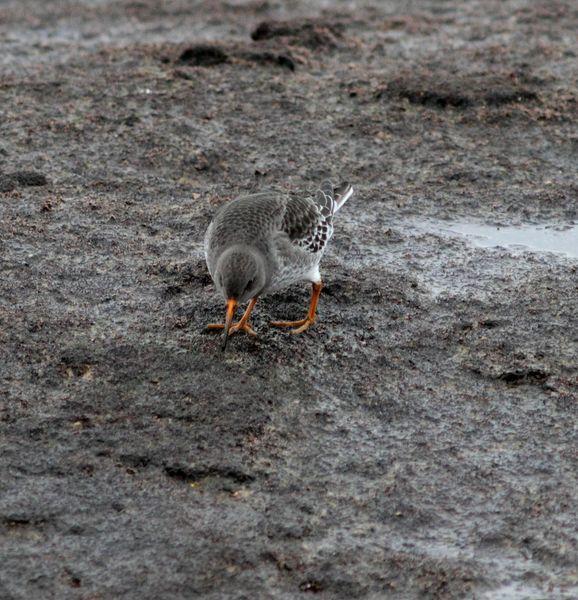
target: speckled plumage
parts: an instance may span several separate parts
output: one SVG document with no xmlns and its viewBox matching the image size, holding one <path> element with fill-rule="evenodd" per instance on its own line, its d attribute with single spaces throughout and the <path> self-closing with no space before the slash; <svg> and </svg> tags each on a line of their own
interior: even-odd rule
<svg viewBox="0 0 578 600">
<path fill-rule="evenodd" d="M 333 216 L 353 192 L 348 183 L 335 187 L 326 181 L 313 197 L 291 197 L 275 191 L 257 193 L 236 199 L 222 207 L 215 216 L 207 231 L 205 238 L 205 252 L 209 273 L 214 277 L 219 258 L 226 249 L 235 245 L 248 246 L 258 251 L 265 258 L 266 284 L 260 295 L 286 286 L 301 280 L 319 281 L 318 266 L 333 232 Z"/>
</svg>

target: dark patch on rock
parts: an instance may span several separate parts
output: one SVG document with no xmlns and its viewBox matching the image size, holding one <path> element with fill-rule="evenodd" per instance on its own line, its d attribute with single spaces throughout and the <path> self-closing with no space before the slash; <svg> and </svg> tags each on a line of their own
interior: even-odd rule
<svg viewBox="0 0 578 600">
<path fill-rule="evenodd" d="M 19 185 L 26 186 L 42 186 L 47 185 L 48 181 L 44 174 L 33 171 L 18 171 L 11 174 L 15 178 Z"/>
<path fill-rule="evenodd" d="M 15 172 L 4 174 L 0 174 L 0 192 L 9 192 L 14 190 L 18 186 L 28 187 L 37 186 L 42 186 L 47 185 L 48 181 L 45 175 L 34 171 L 15 171 Z"/>
<path fill-rule="evenodd" d="M 9 528 L 26 528 L 31 527 L 36 528 L 45 525 L 49 522 L 46 518 L 42 517 L 19 515 L 5 515 L 0 517 L 0 524 L 1 524 Z"/>
<path fill-rule="evenodd" d="M 539 385 L 544 383 L 551 374 L 539 369 L 515 369 L 515 370 L 503 372 L 497 378 L 511 385 L 517 385 L 530 384 Z"/>
<path fill-rule="evenodd" d="M 526 104 L 538 101 L 538 96 L 536 92 L 522 88 L 517 89 L 510 89 L 490 91 L 484 97 L 484 101 L 490 106 L 499 106 L 516 103 Z"/>
<path fill-rule="evenodd" d="M 217 478 L 229 480 L 238 484 L 244 484 L 253 482 L 256 478 L 254 476 L 241 471 L 233 467 L 227 466 L 195 467 L 174 464 L 165 466 L 164 470 L 167 476 L 181 481 L 196 482 L 209 478 Z"/>
<path fill-rule="evenodd" d="M 490 329 L 494 329 L 502 325 L 502 322 L 498 320 L 494 319 L 485 319 L 479 321 L 479 326 L 483 328 Z"/>
<path fill-rule="evenodd" d="M 255 41 L 271 40 L 277 38 L 286 38 L 288 42 L 294 45 L 300 45 L 310 49 L 333 48 L 337 47 L 341 33 L 341 27 L 333 23 L 310 20 L 300 20 L 296 21 L 262 21 L 251 34 L 251 38 Z"/>
<path fill-rule="evenodd" d="M 444 109 L 449 107 L 452 108 L 464 109 L 471 106 L 473 102 L 471 98 L 457 92 L 429 90 L 425 90 L 405 87 L 403 84 L 395 83 L 389 89 L 393 90 L 393 94 L 403 99 L 407 99 L 410 103 Z M 381 91 L 377 96 L 381 99 Z"/>
<path fill-rule="evenodd" d="M 199 45 L 195 46 L 192 46 L 184 50 L 180 55 L 177 62 L 183 65 L 209 67 L 217 66 L 225 63 L 229 60 L 228 55 L 223 49 L 217 46 L 207 45 Z"/>
<path fill-rule="evenodd" d="M 498 107 L 511 104 L 527 104 L 539 102 L 538 94 L 528 87 L 529 84 L 507 74 L 498 75 L 475 74 L 464 76 L 447 73 L 428 73 L 421 75 L 410 75 L 406 77 L 394 79 L 376 93 L 376 99 L 388 98 L 386 99 L 398 98 L 407 100 L 412 104 L 441 109 L 464 110 L 476 106 Z"/>
</svg>

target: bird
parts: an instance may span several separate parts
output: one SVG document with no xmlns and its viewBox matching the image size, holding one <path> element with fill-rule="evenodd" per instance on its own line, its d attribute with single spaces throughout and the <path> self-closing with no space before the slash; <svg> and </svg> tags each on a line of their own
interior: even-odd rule
<svg viewBox="0 0 578 600">
<path fill-rule="evenodd" d="M 324 181 L 315 193 L 301 196 L 287 194 L 275 190 L 263 191 L 239 197 L 222 206 L 216 213 L 205 234 L 204 245 L 207 267 L 216 288 L 224 297 L 226 304 L 225 322 L 206 326 L 211 330 L 224 330 L 222 349 L 226 348 L 229 335 L 242 331 L 252 336 L 257 335 L 250 323 L 250 317 L 259 297 L 301 281 L 310 281 L 312 289 L 308 312 L 303 319 L 295 321 L 274 321 L 270 324 L 277 327 L 289 327 L 294 335 L 304 332 L 315 322 L 317 306 L 323 285 L 319 269 L 320 262 L 332 236 L 334 217 L 354 192 L 348 181 L 335 186 L 329 181 Z M 233 322 L 238 306 L 247 301 L 248 305 L 238 323 Z"/>
</svg>

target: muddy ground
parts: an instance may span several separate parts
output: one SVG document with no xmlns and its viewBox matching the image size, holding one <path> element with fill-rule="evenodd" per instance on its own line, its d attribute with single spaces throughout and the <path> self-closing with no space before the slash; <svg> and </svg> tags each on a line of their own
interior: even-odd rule
<svg viewBox="0 0 578 600">
<path fill-rule="evenodd" d="M 300 598 L 576 598 L 578 594 L 576 387 L 578 261 L 569 256 L 507 248 L 475 248 L 467 239 L 443 235 L 441 224 L 462 221 L 490 224 L 571 226 L 578 217 L 578 8 L 575 2 L 517 0 L 389 2 L 117 0 L 73 2 L 10 0 L 0 3 L 0 598 L 7 599 Z M 306 284 L 262 300 L 254 314 L 259 340 L 236 336 L 225 355 L 204 325 L 224 314 L 201 257 L 203 233 L 216 207 L 241 193 L 273 186 L 299 194 L 326 177 L 351 179 L 357 192 L 340 214 L 323 270 L 326 283 L 315 328 L 298 337 L 269 328 L 271 318 L 301 318 L 309 298 Z"/>
</svg>

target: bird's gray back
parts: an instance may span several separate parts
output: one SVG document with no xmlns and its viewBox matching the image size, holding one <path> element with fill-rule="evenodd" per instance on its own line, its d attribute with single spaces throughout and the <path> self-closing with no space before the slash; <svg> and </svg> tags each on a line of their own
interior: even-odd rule
<svg viewBox="0 0 578 600">
<path fill-rule="evenodd" d="M 220 254 L 229 247 L 237 244 L 251 246 L 265 252 L 273 233 L 278 230 L 285 210 L 287 199 L 282 194 L 274 192 L 262 192 L 235 199 L 222 207 L 215 216 L 207 232 L 205 240 L 205 249 L 208 265 L 211 273 Z"/>
<path fill-rule="evenodd" d="M 333 217 L 335 213 L 351 193 L 351 187 L 345 183 L 336 188 L 329 182 L 324 182 L 315 195 L 306 197 L 290 197 L 274 190 L 241 197 L 223 206 L 217 213 L 206 234 L 205 247 L 207 263 L 212 276 L 221 252 L 233 245 L 245 245 L 259 250 L 266 261 L 268 276 L 268 286 L 272 289 L 279 288 L 299 279 L 317 277 L 319 263 L 333 232 Z"/>
</svg>

